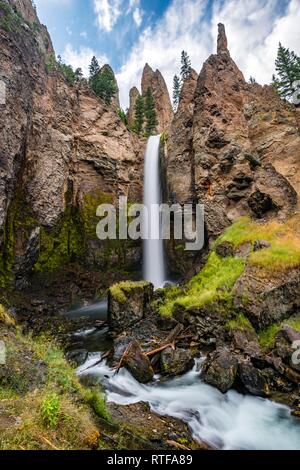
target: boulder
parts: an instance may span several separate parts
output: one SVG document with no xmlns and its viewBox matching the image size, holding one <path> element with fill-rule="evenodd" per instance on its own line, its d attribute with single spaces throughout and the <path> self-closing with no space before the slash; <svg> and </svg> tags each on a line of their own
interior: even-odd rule
<svg viewBox="0 0 300 470">
<path fill-rule="evenodd" d="M 193 365 L 193 358 L 191 353 L 189 350 L 178 348 L 174 349 L 170 348 L 166 348 L 161 354 L 161 371 L 163 375 L 174 376 L 183 374 L 191 369 Z"/>
<path fill-rule="evenodd" d="M 152 300 L 154 288 L 151 283 L 142 281 L 140 282 L 131 282 L 127 281 L 116 284 L 109 289 L 108 302 L 108 321 L 110 329 L 115 332 L 121 332 L 134 325 L 144 318 L 150 307 L 150 301 Z"/>
<path fill-rule="evenodd" d="M 256 396 L 265 397 L 269 395 L 270 393 L 267 381 L 262 372 L 249 363 L 240 363 L 238 369 L 238 376 L 246 391 L 251 394 Z"/>
<path fill-rule="evenodd" d="M 222 393 L 226 393 L 230 389 L 231 389 L 235 381 L 237 373 L 238 367 L 238 359 L 229 349 L 225 347 L 221 347 L 211 354 L 208 357 L 204 364 L 202 372 L 202 378 L 206 383 L 215 387 L 219 389 Z"/>
<path fill-rule="evenodd" d="M 148 357 L 143 353 L 139 344 L 137 341 L 133 341 L 129 347 L 126 353 L 126 357 L 124 359 L 124 365 L 138 382 L 145 384 L 149 382 L 153 379 L 154 373 L 151 363 Z"/>
</svg>

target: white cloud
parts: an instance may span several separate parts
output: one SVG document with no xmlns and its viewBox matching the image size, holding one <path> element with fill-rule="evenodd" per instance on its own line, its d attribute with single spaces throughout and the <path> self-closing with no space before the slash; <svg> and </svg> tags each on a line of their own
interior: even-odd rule
<svg viewBox="0 0 300 470">
<path fill-rule="evenodd" d="M 183 49 L 188 50 L 194 65 L 198 70 L 206 58 L 211 50 L 210 26 L 204 22 L 205 10 L 209 0 L 173 0 L 163 17 L 154 27 L 147 27 L 141 34 L 137 43 L 132 49 L 126 61 L 117 75 L 118 80 L 121 92 L 121 102 L 124 107 L 128 106 L 128 97 L 129 89 L 133 86 L 139 86 L 143 67 L 147 61 L 154 69 L 158 68 L 164 76 L 171 90 L 173 75 L 178 72 L 180 65 L 180 54 Z M 202 23 L 201 27 L 198 26 Z"/>
<path fill-rule="evenodd" d="M 141 34 L 138 41 L 131 50 L 125 62 L 117 75 L 120 88 L 121 102 L 124 107 L 128 106 L 128 96 L 131 86 L 139 86 L 144 63 L 148 62 L 153 68 L 158 68 L 163 74 L 171 93 L 173 76 L 180 69 L 180 54 L 183 49 L 187 50 L 191 58 L 193 67 L 199 72 L 202 67 L 203 61 L 216 50 L 217 24 L 221 21 L 226 27 L 231 55 L 245 75 L 247 80 L 252 74 L 260 83 L 270 83 L 274 70 L 274 64 L 279 41 L 300 55 L 300 0 L 289 0 L 285 13 L 278 14 L 279 8 L 282 4 L 282 0 L 229 0 L 214 0 L 211 18 L 204 13 L 210 0 L 173 0 L 161 19 L 154 26 L 145 28 Z M 135 8 L 138 0 L 130 0 L 131 8 Z"/>
<path fill-rule="evenodd" d="M 274 70 L 274 65 L 277 53 L 278 45 L 280 41 L 287 47 L 291 48 L 300 55 L 300 0 L 290 0 L 288 7 L 283 16 L 279 17 L 277 12 L 281 0 L 249 0 L 246 2 L 243 0 L 231 0 L 226 2 L 222 9 L 219 5 L 215 8 L 211 26 L 212 30 L 219 21 L 225 23 L 229 42 L 230 51 L 232 56 L 245 75 L 246 80 L 251 76 L 255 77 L 257 81 L 263 84 L 270 83 Z"/>
<path fill-rule="evenodd" d="M 72 31 L 68 25 L 66 28 L 66 30 L 67 34 L 71 36 L 72 35 Z"/>
<path fill-rule="evenodd" d="M 96 16 L 96 23 L 99 28 L 107 32 L 111 32 L 113 28 L 117 22 L 119 17 L 121 14 L 121 10 L 120 8 L 121 4 L 121 0 L 93 0 L 94 9 Z"/>
<path fill-rule="evenodd" d="M 89 74 L 89 67 L 92 57 L 96 56 L 98 60 L 100 65 L 108 63 L 108 58 L 104 55 L 98 55 L 95 51 L 88 47 L 82 46 L 76 51 L 71 44 L 67 44 L 62 55 L 63 61 L 70 65 L 75 69 L 79 67 L 83 70 L 84 75 L 87 77 Z"/>
<path fill-rule="evenodd" d="M 86 31 L 82 31 L 81 33 L 80 31 L 80 36 L 84 38 L 85 39 L 89 38 L 88 37 L 88 35 Z"/>
</svg>

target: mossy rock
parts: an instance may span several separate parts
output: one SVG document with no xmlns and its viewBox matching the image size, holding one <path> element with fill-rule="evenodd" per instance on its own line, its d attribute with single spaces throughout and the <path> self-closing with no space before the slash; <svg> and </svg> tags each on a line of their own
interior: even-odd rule
<svg viewBox="0 0 300 470">
<path fill-rule="evenodd" d="M 145 317 L 150 308 L 150 304 L 153 297 L 153 293 L 154 289 L 151 283 L 144 281 L 137 282 L 125 281 L 111 287 L 109 290 L 108 301 L 108 320 L 111 329 L 118 332 L 123 331 Z"/>
</svg>

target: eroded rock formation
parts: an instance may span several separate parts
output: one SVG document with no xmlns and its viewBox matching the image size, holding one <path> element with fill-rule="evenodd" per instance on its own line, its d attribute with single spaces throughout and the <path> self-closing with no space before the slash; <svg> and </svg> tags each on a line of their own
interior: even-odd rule
<svg viewBox="0 0 300 470">
<path fill-rule="evenodd" d="M 169 140 L 166 149 L 167 179 L 170 199 L 181 203 L 194 201 L 204 203 L 206 213 L 206 225 L 208 237 L 215 237 L 229 224 L 240 216 L 249 215 L 260 218 L 276 214 L 281 218 L 295 210 L 300 189 L 299 180 L 299 167 L 296 163 L 300 157 L 299 109 L 281 100 L 271 87 L 247 83 L 228 51 L 227 40 L 224 26 L 219 24 L 218 53 L 210 56 L 204 64 L 196 84 L 196 74 L 192 74 L 189 80 L 184 86 L 191 91 L 185 100 L 181 99 L 178 111 L 172 123 Z"/>
<path fill-rule="evenodd" d="M 142 91 L 142 95 L 145 95 L 149 87 L 151 89 L 155 100 L 157 119 L 158 124 L 157 127 L 157 132 L 160 133 L 167 130 L 173 118 L 173 111 L 171 102 L 169 94 L 164 78 L 159 70 L 153 71 L 149 64 L 146 64 L 143 71 L 141 86 Z"/>
</svg>

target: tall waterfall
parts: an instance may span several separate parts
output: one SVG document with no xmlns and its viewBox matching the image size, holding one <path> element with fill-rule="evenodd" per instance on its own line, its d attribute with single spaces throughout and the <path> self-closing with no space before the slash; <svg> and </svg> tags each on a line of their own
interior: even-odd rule
<svg viewBox="0 0 300 470">
<path fill-rule="evenodd" d="M 144 279 L 153 283 L 154 287 L 158 288 L 163 286 L 165 281 L 165 267 L 163 241 L 161 235 L 161 223 L 159 207 L 162 201 L 162 193 L 160 171 L 160 135 L 149 138 L 145 156 L 144 179 L 144 205 L 147 209 L 148 213 L 148 239 L 144 240 L 143 268 Z"/>
</svg>

